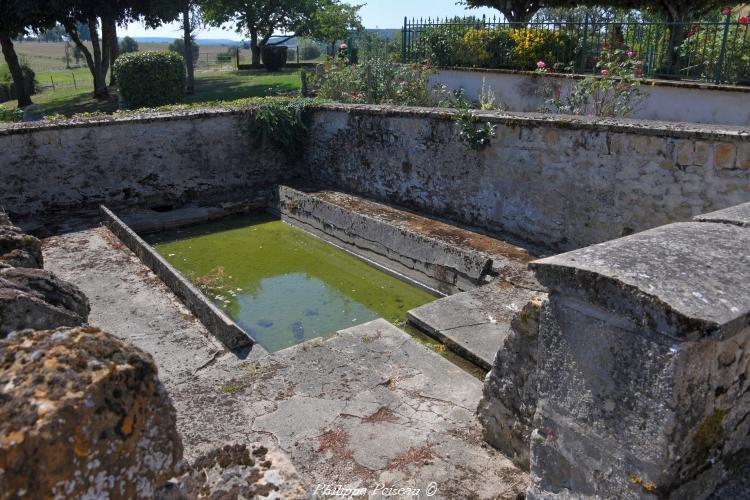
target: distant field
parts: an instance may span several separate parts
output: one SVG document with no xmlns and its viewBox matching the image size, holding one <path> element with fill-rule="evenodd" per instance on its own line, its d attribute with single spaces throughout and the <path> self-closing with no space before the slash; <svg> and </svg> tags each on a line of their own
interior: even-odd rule
<svg viewBox="0 0 750 500">
<path fill-rule="evenodd" d="M 65 67 L 65 43 L 24 42 L 15 44 L 17 53 L 35 72 L 40 92 L 32 98 L 46 113 L 70 115 L 77 113 L 98 111 L 111 112 L 117 110 L 117 103 L 114 97 L 108 102 L 97 101 L 91 97 L 93 86 L 92 77 L 84 60 L 70 68 Z M 298 72 L 292 70 L 271 74 L 262 70 L 236 71 L 235 61 L 219 63 L 216 56 L 228 52 L 228 47 L 217 45 L 201 45 L 196 72 L 196 94 L 187 98 L 186 102 L 197 102 L 236 99 L 279 94 L 298 90 L 300 85 Z M 168 51 L 168 43 L 139 43 L 140 51 Z M 240 53 L 241 62 L 249 62 L 251 58 L 250 50 L 244 48 Z M 13 100 L 0 105 L 6 108 L 16 107 Z M 290 52 L 290 62 L 296 61 L 296 53 Z"/>
<path fill-rule="evenodd" d="M 65 43 L 24 42 L 15 44 L 17 53 L 28 62 L 32 69 L 38 73 L 46 73 L 66 70 L 65 57 Z M 200 51 L 196 67 L 198 71 L 208 70 L 212 71 L 221 70 L 229 70 L 234 68 L 236 62 L 224 63 L 218 62 L 217 56 L 228 51 L 229 47 L 217 45 L 206 45 L 202 46 L 199 44 Z M 168 43 L 139 43 L 139 51 L 168 51 Z M 240 60 L 246 62 L 251 61 L 251 53 L 249 49 L 240 49 Z M 289 56 L 290 62 L 296 61 L 296 54 L 292 49 Z M 80 65 L 85 66 L 85 61 L 81 60 Z"/>
</svg>

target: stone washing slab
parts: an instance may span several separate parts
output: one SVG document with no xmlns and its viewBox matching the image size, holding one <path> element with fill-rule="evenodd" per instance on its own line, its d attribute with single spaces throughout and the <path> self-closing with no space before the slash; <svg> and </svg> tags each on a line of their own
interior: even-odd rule
<svg viewBox="0 0 750 500">
<path fill-rule="evenodd" d="M 188 384 L 181 384 L 172 391 L 187 453 L 191 455 L 217 439 L 266 439 L 278 445 L 313 487 L 329 484 L 368 488 L 369 494 L 360 498 L 385 498 L 374 491 L 378 483 L 422 489 L 422 494 L 413 498 L 428 498 L 424 489 L 434 481 L 437 487 L 435 498 L 513 499 L 526 488 L 527 477 L 504 456 L 483 443 L 475 409 L 481 396 L 482 383 L 384 320 L 380 319 L 341 332 L 327 340 L 314 340 L 235 367 L 209 367 Z M 330 496 L 318 491 L 322 499 Z"/>
<path fill-rule="evenodd" d="M 534 258 L 526 251 L 513 245 L 409 212 L 351 195 L 329 191 L 306 192 L 280 185 L 278 207 L 283 219 L 318 235 L 357 254 L 445 293 L 471 289 L 484 283 L 492 270 L 503 275 L 528 277 L 525 264 Z"/>
<path fill-rule="evenodd" d="M 693 218 L 694 221 L 699 222 L 710 222 L 732 224 L 743 227 L 750 227 L 750 203 L 745 203 L 721 210 L 697 216 Z"/>
<path fill-rule="evenodd" d="M 668 335 L 689 340 L 703 338 L 722 339 L 730 337 L 745 328 L 750 315 L 750 230 L 735 225 L 694 222 L 685 222 L 661 227 L 616 240 L 540 260 L 531 264 L 540 282 L 552 290 L 560 291 L 634 320 L 637 324 Z"/>
<path fill-rule="evenodd" d="M 408 311 L 408 321 L 426 333 L 442 342 L 450 349 L 466 359 L 489 371 L 497 352 L 501 349 L 510 330 L 512 317 L 525 306 L 538 292 L 534 290 L 515 287 L 505 282 L 497 281 L 468 292 L 459 293 Z"/>
</svg>

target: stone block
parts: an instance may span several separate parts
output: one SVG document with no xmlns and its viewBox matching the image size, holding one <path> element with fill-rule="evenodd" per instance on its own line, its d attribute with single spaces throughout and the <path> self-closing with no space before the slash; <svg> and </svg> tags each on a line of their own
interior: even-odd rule
<svg viewBox="0 0 750 500">
<path fill-rule="evenodd" d="M 17 227 L 8 224 L 6 225 L 0 225 L 0 267 L 20 267 L 41 268 L 43 265 L 43 260 L 41 244 L 40 240 L 30 235 L 25 234 Z"/>
<path fill-rule="evenodd" d="M 714 149 L 714 161 L 716 168 L 725 169 L 730 169 L 735 168 L 735 164 L 737 155 L 737 149 L 734 144 L 726 143 L 716 143 Z"/>
<path fill-rule="evenodd" d="M 750 228 L 750 203 L 746 203 L 694 217 L 694 220 L 698 222 L 711 222 L 729 224 Z"/>
<path fill-rule="evenodd" d="M 182 444 L 176 429 L 176 415 L 165 390 L 157 378 L 157 371 L 151 356 L 105 333 L 93 328 L 63 328 L 58 330 L 16 332 L 0 342 L 0 494 L 0 498 L 153 498 L 158 488 L 177 473 L 176 466 L 182 458 Z"/>
<path fill-rule="evenodd" d="M 59 279 L 53 274 L 45 270 L 24 268 L 0 268 L 0 338 L 15 330 L 34 329 L 51 329 L 63 326 L 80 326 L 87 322 L 90 309 L 89 301 L 83 293 L 74 285 Z"/>
<path fill-rule="evenodd" d="M 746 142 L 738 145 L 737 153 L 738 165 L 741 168 L 746 169 L 750 169 L 750 143 Z"/>
<path fill-rule="evenodd" d="M 510 331 L 496 356 L 491 370 L 485 379 L 482 398 L 477 409 L 479 419 L 482 424 L 484 439 L 507 456 L 519 467 L 529 470 L 529 452 L 533 418 L 536 410 L 537 390 L 539 375 L 537 370 L 539 318 L 542 305 L 546 299 L 546 294 L 540 294 L 533 297 L 512 320 Z"/>
<path fill-rule="evenodd" d="M 750 347 L 750 264 L 745 250 L 750 243 L 750 230 L 736 225 L 694 222 L 674 224 L 532 263 L 540 282 L 550 289 L 549 301 L 542 309 L 539 337 L 539 390 L 531 448 L 531 482 L 528 498 L 705 498 L 721 490 L 750 494 L 745 465 L 750 449 L 750 360 L 745 354 Z"/>
</svg>

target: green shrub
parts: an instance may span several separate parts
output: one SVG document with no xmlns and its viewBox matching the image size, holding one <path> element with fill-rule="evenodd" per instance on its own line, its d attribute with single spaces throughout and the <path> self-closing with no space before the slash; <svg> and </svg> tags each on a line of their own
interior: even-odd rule
<svg viewBox="0 0 750 500">
<path fill-rule="evenodd" d="M 173 52 L 139 52 L 122 55 L 115 61 L 114 70 L 124 105 L 129 108 L 154 107 L 181 102 L 185 93 L 186 76 L 185 63 L 182 56 Z"/>
<path fill-rule="evenodd" d="M 423 56 L 426 62 L 433 65 L 446 67 L 462 65 L 461 57 L 463 53 L 463 40 L 464 36 L 469 29 L 463 26 L 437 26 L 439 27 L 428 28 L 423 32 L 418 40 L 418 50 Z"/>
<path fill-rule="evenodd" d="M 263 64 L 267 71 L 273 72 L 274 71 L 278 71 L 286 65 L 288 54 L 288 47 L 277 45 L 263 45 L 261 48 L 261 56 Z"/>
<path fill-rule="evenodd" d="M 321 56 L 322 52 L 320 48 L 314 44 L 308 43 L 301 46 L 299 50 L 300 50 L 300 56 L 302 60 L 312 60 L 317 59 Z"/>
<path fill-rule="evenodd" d="M 515 41 L 512 36 L 510 29 L 504 28 L 498 28 L 491 31 L 487 44 L 487 51 L 489 54 L 488 67 L 493 68 L 499 68 L 512 66 L 513 62 L 513 53 L 515 46 Z"/>
<path fill-rule="evenodd" d="M 488 67 L 490 60 L 490 54 L 488 50 L 489 42 L 491 34 L 489 30 L 481 28 L 472 28 L 467 31 L 458 43 L 456 48 L 458 65 L 464 66 L 481 67 Z"/>
<path fill-rule="evenodd" d="M 21 122 L 23 115 L 23 111 L 18 109 L 9 109 L 0 107 L 0 123 L 5 122 Z"/>
<path fill-rule="evenodd" d="M 15 87 L 10 71 L 6 63 L 5 64 L 0 65 L 0 102 L 12 100 L 17 98 Z M 35 73 L 27 64 L 22 62 L 21 65 L 22 71 L 24 75 L 27 91 L 30 95 L 34 95 L 38 89 L 38 84 Z"/>
<path fill-rule="evenodd" d="M 178 53 L 185 58 L 185 46 L 184 39 L 180 38 L 174 40 L 168 47 L 169 51 Z M 191 45 L 193 57 L 193 61 L 198 61 L 200 53 L 200 48 L 198 44 L 192 39 L 190 45 Z"/>
<path fill-rule="evenodd" d="M 408 66 L 381 59 L 372 59 L 358 65 L 348 65 L 332 63 L 328 64 L 324 73 L 314 77 L 314 84 L 320 97 L 346 103 L 389 104 L 420 106 L 427 106 L 434 103 L 428 84 L 429 70 L 422 66 Z"/>
</svg>

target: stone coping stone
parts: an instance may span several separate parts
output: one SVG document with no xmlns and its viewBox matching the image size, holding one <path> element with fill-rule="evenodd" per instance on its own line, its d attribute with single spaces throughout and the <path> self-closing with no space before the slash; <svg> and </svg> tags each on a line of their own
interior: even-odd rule
<svg viewBox="0 0 750 500">
<path fill-rule="evenodd" d="M 627 133 L 663 137 L 729 141 L 738 139 L 750 142 L 750 128 L 746 127 L 632 119 L 591 117 L 572 115 L 556 115 L 534 112 L 477 111 L 475 115 L 481 120 L 511 126 L 522 126 L 533 127 L 542 126 L 595 131 Z M 146 110 L 120 115 L 108 115 L 84 118 L 80 117 L 57 121 L 0 124 L 0 136 L 25 134 L 60 129 L 118 125 L 122 124 L 209 118 L 221 116 L 244 115 L 250 112 L 248 108 L 226 106 L 220 107 L 192 108 L 188 110 L 155 111 Z M 454 120 L 459 111 L 454 109 L 384 105 L 366 105 L 335 103 L 311 105 L 313 111 L 343 112 L 354 115 L 377 115 L 389 117 L 407 117 L 449 121 Z"/>
<path fill-rule="evenodd" d="M 539 292 L 516 287 L 501 281 L 496 281 L 471 291 L 456 294 L 416 308 L 408 312 L 408 321 L 421 330 L 440 341 L 457 354 L 486 370 L 489 371 L 497 353 L 502 347 L 511 329 L 511 319 Z"/>
<path fill-rule="evenodd" d="M 743 227 L 750 227 L 750 203 L 745 203 L 739 205 L 697 216 L 693 218 L 694 221 L 701 222 L 711 222 L 728 224 L 732 224 Z"/>
<path fill-rule="evenodd" d="M 218 339 L 230 350 L 250 347 L 254 350 L 264 350 L 261 346 L 230 318 L 205 297 L 202 292 L 186 279 L 170 264 L 110 210 L 101 205 L 101 210 L 106 226 L 148 267 L 157 275 L 206 327 Z"/>
<path fill-rule="evenodd" d="M 303 190 L 279 185 L 277 209 L 283 219 L 326 238 L 333 238 L 337 244 L 354 253 L 445 293 L 467 290 L 484 283 L 492 271 L 509 276 L 528 276 L 527 265 L 534 257 L 525 250 L 517 246 L 404 210 L 349 194 L 332 191 L 308 189 Z"/>
<path fill-rule="evenodd" d="M 681 340 L 713 339 L 722 340 L 733 336 L 745 328 L 750 320 L 750 256 L 747 251 L 750 246 L 750 231 L 735 225 L 687 222 L 667 225 L 630 236 L 540 260 L 531 264 L 540 282 L 553 292 L 561 292 L 630 319 L 647 331 L 653 331 Z"/>
</svg>

